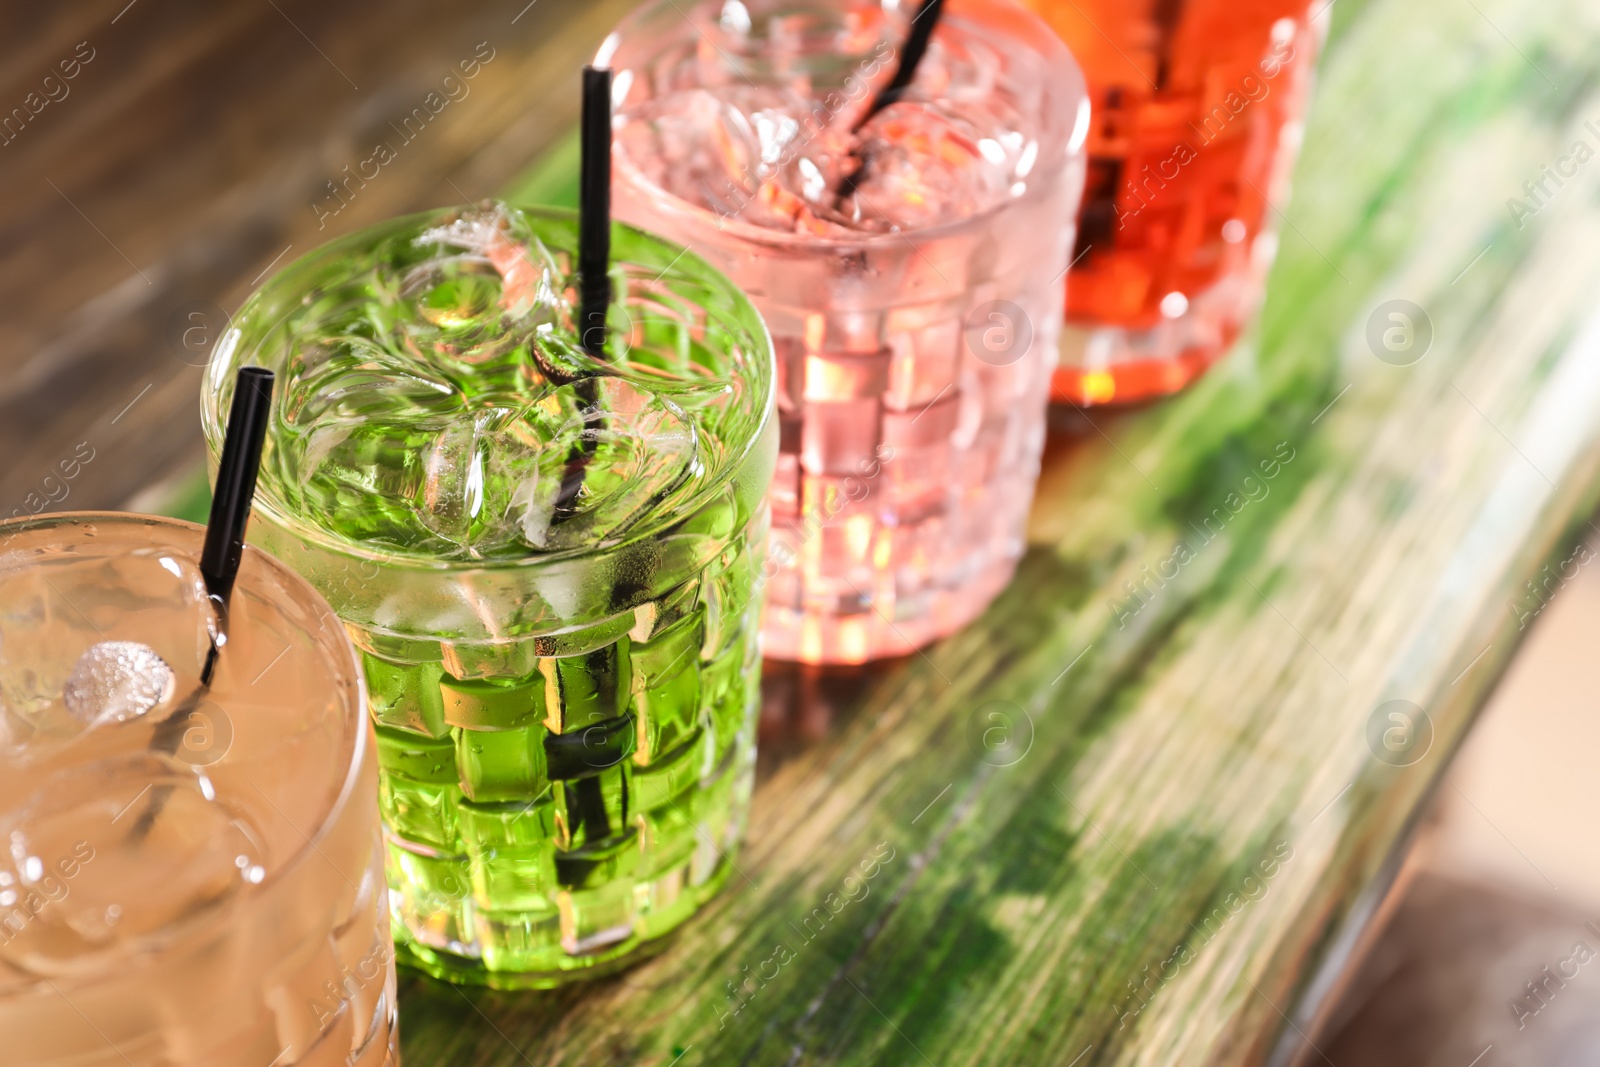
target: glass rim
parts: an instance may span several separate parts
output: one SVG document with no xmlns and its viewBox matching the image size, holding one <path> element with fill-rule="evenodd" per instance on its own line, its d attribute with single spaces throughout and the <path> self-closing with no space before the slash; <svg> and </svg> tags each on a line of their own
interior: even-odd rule
<svg viewBox="0 0 1600 1067">
<path fill-rule="evenodd" d="M 881 232 L 864 231 L 845 235 L 817 235 L 765 227 L 742 220 L 737 213 L 725 215 L 689 201 L 654 182 L 619 148 L 614 151 L 614 171 L 651 198 L 657 208 L 696 227 L 709 227 L 752 245 L 787 251 L 816 249 L 821 256 L 866 251 L 899 244 L 932 242 L 987 225 L 1000 214 L 1051 194 L 1048 182 L 1030 182 L 1023 195 L 1003 199 L 982 210 L 954 220 Z M 1078 61 L 1058 35 L 1035 12 L 1007 0 L 982 0 L 981 6 L 1007 7 L 1009 16 L 1030 24 L 1040 50 L 1039 58 L 1067 87 L 1073 121 L 1062 139 L 1067 159 L 1084 154 L 1090 120 L 1087 84 Z M 700 0 L 685 13 L 674 0 L 649 0 L 626 15 L 615 27 L 601 51 L 622 52 L 629 32 L 669 7 L 692 25 L 696 10 L 709 7 L 717 0 Z M 941 21 L 946 26 L 953 20 L 972 21 L 969 4 L 948 10 Z M 620 103 L 616 109 L 620 116 L 626 112 Z"/>
<path fill-rule="evenodd" d="M 347 539 L 281 508 L 265 494 L 258 492 L 252 510 L 302 541 L 324 551 L 361 562 L 372 562 L 389 568 L 431 573 L 518 572 L 565 565 L 574 561 L 602 557 L 654 536 L 697 511 L 736 477 L 775 419 L 776 359 L 769 329 L 754 303 L 722 271 L 692 249 L 634 225 L 613 218 L 612 227 L 681 253 L 672 259 L 672 265 L 687 259 L 722 285 L 738 307 L 752 319 L 757 329 L 755 338 L 761 350 L 756 361 L 766 366 L 754 404 L 760 414 L 739 447 L 731 450 L 715 474 L 667 518 L 643 526 L 613 542 L 591 544 L 548 552 L 531 551 L 527 555 L 473 559 L 419 555 L 375 544 Z M 219 404 L 221 380 L 229 365 L 216 357 L 226 342 L 240 331 L 231 324 L 218 340 L 209 360 L 201 394 L 202 430 L 207 442 L 208 478 L 214 483 L 223 434 Z M 240 311 L 293 266 L 327 252 L 330 247 L 381 227 L 475 205 L 457 204 L 394 216 L 324 242 L 279 269 L 248 296 Z M 526 215 L 577 222 L 576 209 L 500 201 Z"/>
<path fill-rule="evenodd" d="M 361 789 L 361 770 L 376 752 L 369 752 L 372 732 L 367 727 L 366 686 L 356 650 L 340 624 L 335 641 L 318 638 L 316 643 L 329 652 L 337 644 L 338 666 L 346 668 L 353 683 L 343 718 L 355 718 L 360 726 L 351 732 L 348 760 L 340 760 L 339 784 L 315 827 L 285 859 L 266 872 L 261 882 L 249 888 L 250 896 L 258 903 L 266 893 L 273 892 L 314 853 L 320 854 L 320 845 L 328 838 Z M 203 539 L 205 527 L 187 520 L 129 512 L 66 511 L 0 520 L 0 550 L 4 550 L 4 536 L 71 524 L 93 524 L 125 527 L 148 526 L 195 534 Z M 154 933 L 127 952 L 163 951 L 195 932 L 227 919 L 234 907 L 229 905 L 182 918 Z M 284 582 L 294 595 L 306 597 L 307 606 L 330 618 L 339 618 L 323 596 L 305 579 L 277 557 L 248 543 L 244 547 Z M 119 959 L 126 955 L 120 947 L 112 953 Z"/>
</svg>

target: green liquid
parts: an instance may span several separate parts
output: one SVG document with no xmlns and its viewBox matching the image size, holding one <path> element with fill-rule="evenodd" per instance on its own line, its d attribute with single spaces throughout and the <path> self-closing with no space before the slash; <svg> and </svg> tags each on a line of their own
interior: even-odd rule
<svg viewBox="0 0 1600 1067">
<path fill-rule="evenodd" d="M 347 540 L 409 554 L 461 560 L 514 559 L 536 553 L 589 548 L 632 532 L 644 518 L 672 515 L 694 497 L 725 452 L 729 391 L 715 370 L 727 361 L 715 349 L 726 337 L 706 328 L 703 310 L 645 279 L 620 272 L 620 303 L 611 310 L 612 353 L 599 359 L 578 346 L 567 298 L 576 280 L 524 216 L 514 211 L 491 216 L 503 222 L 486 240 L 481 224 L 458 236 L 450 226 L 409 227 L 335 260 L 339 271 L 324 270 L 285 328 L 292 346 L 264 474 L 296 514 Z M 563 481 L 577 488 L 575 497 L 562 499 Z"/>
<path fill-rule="evenodd" d="M 641 614 L 655 623 L 573 655 L 535 658 L 529 673 L 459 680 L 442 663 L 404 664 L 364 651 L 370 706 L 378 731 L 382 811 L 388 831 L 392 901 L 410 962 L 445 978 L 543 986 L 565 972 L 593 969 L 623 958 L 688 918 L 723 883 L 748 810 L 760 679 L 752 556 L 742 537 L 718 569 L 701 573 Z"/>
<path fill-rule="evenodd" d="M 569 305 L 573 219 L 502 208 L 397 220 L 330 245 L 288 268 L 241 310 L 232 361 L 274 367 L 282 382 L 262 474 L 263 519 L 251 537 L 296 566 L 328 597 L 361 650 L 377 737 L 391 900 L 401 961 L 449 979 L 507 987 L 544 986 L 622 965 L 689 916 L 726 881 L 745 822 L 753 776 L 759 669 L 757 572 L 766 529 L 765 491 L 774 452 L 769 345 L 754 311 L 728 282 L 690 254 L 630 230 L 616 230 L 608 358 L 596 361 L 576 344 Z M 328 539 L 369 552 L 363 563 L 317 546 Z"/>
</svg>

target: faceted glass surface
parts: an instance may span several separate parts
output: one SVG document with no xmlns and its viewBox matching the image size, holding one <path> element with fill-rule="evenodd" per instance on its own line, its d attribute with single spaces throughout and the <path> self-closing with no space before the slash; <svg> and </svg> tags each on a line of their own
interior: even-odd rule
<svg viewBox="0 0 1600 1067">
<path fill-rule="evenodd" d="M 619 216 L 695 248 L 747 291 L 767 322 L 775 346 L 781 447 L 770 497 L 773 524 L 764 628 L 766 655 L 812 662 L 856 662 L 910 651 L 967 623 L 1004 587 L 1018 558 L 1044 437 L 1044 415 L 1062 315 L 1062 285 L 1083 169 L 1088 108 L 1074 62 L 1045 24 L 1013 6 L 984 0 L 950 5 L 905 97 L 871 116 L 871 98 L 892 77 L 913 5 L 847 0 L 681 3 L 656 0 L 626 19 L 612 37 L 618 90 L 615 202 Z"/>
<path fill-rule="evenodd" d="M 576 345 L 571 320 L 574 216 L 489 205 L 399 219 L 330 245 L 286 269 L 248 303 L 217 354 L 205 413 L 211 444 L 236 366 L 259 363 L 282 374 L 253 530 L 325 592 L 360 649 L 377 736 L 392 905 L 402 960 L 445 978 L 505 987 L 542 986 L 618 968 L 688 917 L 725 882 L 743 830 L 752 781 L 759 670 L 759 568 L 768 519 L 764 499 L 776 445 L 770 344 L 756 312 L 727 281 L 690 252 L 623 226 L 615 227 L 607 359 L 596 360 Z"/>
</svg>

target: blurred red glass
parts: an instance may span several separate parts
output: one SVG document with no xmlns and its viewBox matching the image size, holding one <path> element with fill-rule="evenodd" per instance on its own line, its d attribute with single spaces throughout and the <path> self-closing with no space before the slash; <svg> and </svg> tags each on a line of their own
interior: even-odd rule
<svg viewBox="0 0 1600 1067">
<path fill-rule="evenodd" d="M 1276 246 L 1272 209 L 1283 202 L 1301 135 L 1301 118 L 1321 32 L 1312 19 L 1329 5 L 1283 0 L 1024 0 L 1062 34 L 1088 78 L 1093 116 L 1087 147 L 1091 159 L 1067 295 L 1067 323 L 1052 391 L 1055 398 L 1083 405 L 1135 401 L 1174 392 L 1190 382 L 1226 350 L 1256 309 Z"/>
</svg>

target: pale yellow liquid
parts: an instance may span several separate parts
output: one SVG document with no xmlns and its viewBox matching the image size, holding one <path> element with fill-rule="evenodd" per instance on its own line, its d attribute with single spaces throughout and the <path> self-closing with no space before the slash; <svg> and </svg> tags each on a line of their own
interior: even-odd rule
<svg viewBox="0 0 1600 1067">
<path fill-rule="evenodd" d="M 271 558 L 247 550 L 212 683 L 183 730 L 160 729 L 196 688 L 213 628 L 198 583 L 199 528 L 184 524 L 87 515 L 53 523 L 0 524 L 0 1066 L 379 1065 L 394 1061 L 394 974 L 376 797 L 376 765 L 356 664 L 339 624 L 310 588 Z M 137 642 L 155 649 L 174 675 L 173 696 L 132 719 L 86 727 L 61 699 L 69 677 L 84 650 L 107 640 Z"/>
</svg>

